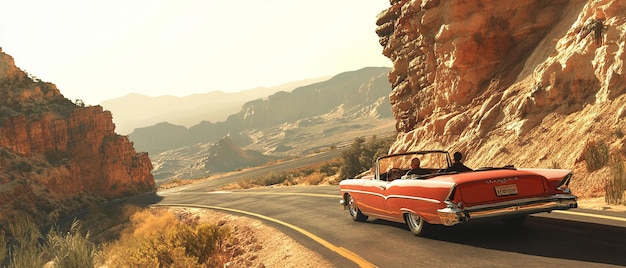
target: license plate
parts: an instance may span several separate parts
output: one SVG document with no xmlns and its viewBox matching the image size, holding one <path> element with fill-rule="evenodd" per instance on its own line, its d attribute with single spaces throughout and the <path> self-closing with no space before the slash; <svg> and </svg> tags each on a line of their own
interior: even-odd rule
<svg viewBox="0 0 626 268">
<path fill-rule="evenodd" d="M 515 195 L 519 193 L 515 184 L 510 184 L 512 185 L 495 186 L 494 188 L 497 196 L 502 196 Z"/>
</svg>

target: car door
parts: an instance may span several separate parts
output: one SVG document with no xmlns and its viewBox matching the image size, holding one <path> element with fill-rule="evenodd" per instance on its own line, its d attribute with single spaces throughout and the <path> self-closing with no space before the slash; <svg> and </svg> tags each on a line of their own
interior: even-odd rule
<svg viewBox="0 0 626 268">
<path fill-rule="evenodd" d="M 363 192 L 362 201 L 359 207 L 363 213 L 373 216 L 376 215 L 386 215 L 385 200 L 386 198 L 384 194 L 389 182 L 377 179 L 373 179 L 365 182 L 363 186 Z"/>
</svg>

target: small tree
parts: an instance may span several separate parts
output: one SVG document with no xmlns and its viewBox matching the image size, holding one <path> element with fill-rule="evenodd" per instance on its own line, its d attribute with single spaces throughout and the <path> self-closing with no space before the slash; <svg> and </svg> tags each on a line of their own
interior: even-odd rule
<svg viewBox="0 0 626 268">
<path fill-rule="evenodd" d="M 340 177 L 344 179 L 346 178 L 353 177 L 371 168 L 378 157 L 386 155 L 393 141 L 393 137 L 381 139 L 373 135 L 372 138 L 368 141 L 361 137 L 356 138 L 348 150 L 344 151 L 342 155 L 344 162 L 340 169 Z"/>
</svg>

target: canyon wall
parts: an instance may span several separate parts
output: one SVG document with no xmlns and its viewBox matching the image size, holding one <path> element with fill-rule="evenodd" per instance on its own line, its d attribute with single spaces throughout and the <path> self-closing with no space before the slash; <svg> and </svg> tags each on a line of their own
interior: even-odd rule
<svg viewBox="0 0 626 268">
<path fill-rule="evenodd" d="M 466 163 L 474 167 L 510 164 L 523 167 L 556 167 L 574 169 L 580 196 L 599 196 L 608 176 L 606 169 L 592 172 L 584 168 L 583 150 L 587 144 L 597 142 L 607 143 L 613 159 L 623 159 L 626 149 L 624 136 L 626 109 L 626 85 L 624 81 L 626 2 L 617 0 L 500 1 L 496 0 L 456 1 L 424 0 L 420 1 L 390 0 L 390 7 L 379 14 L 377 21 L 377 32 L 383 53 L 394 63 L 388 79 L 392 86 L 390 100 L 399 135 L 390 152 L 424 149 L 445 149 L 466 153 Z"/>
<path fill-rule="evenodd" d="M 54 84 L 43 82 L 17 68 L 12 57 L 0 50 L 0 193 L 0 219 L 9 220 L 16 210 L 36 216 L 43 222 L 53 221 L 57 217 L 93 203 L 154 190 L 154 180 L 151 172 L 152 166 L 147 153 L 137 153 L 126 136 L 117 135 L 112 120 L 112 114 L 98 106 L 85 107 L 79 100 L 76 105 L 64 97 Z"/>
</svg>

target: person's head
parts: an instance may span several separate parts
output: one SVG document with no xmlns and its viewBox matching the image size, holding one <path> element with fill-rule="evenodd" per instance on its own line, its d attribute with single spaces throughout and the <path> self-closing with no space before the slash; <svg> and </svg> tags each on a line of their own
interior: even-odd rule
<svg viewBox="0 0 626 268">
<path fill-rule="evenodd" d="M 411 161 L 411 168 L 419 168 L 420 166 L 420 162 L 419 158 L 413 158 Z"/>
<path fill-rule="evenodd" d="M 454 161 L 456 162 L 460 162 L 463 156 L 462 157 L 462 153 L 458 152 L 455 152 L 453 155 Z"/>
</svg>

